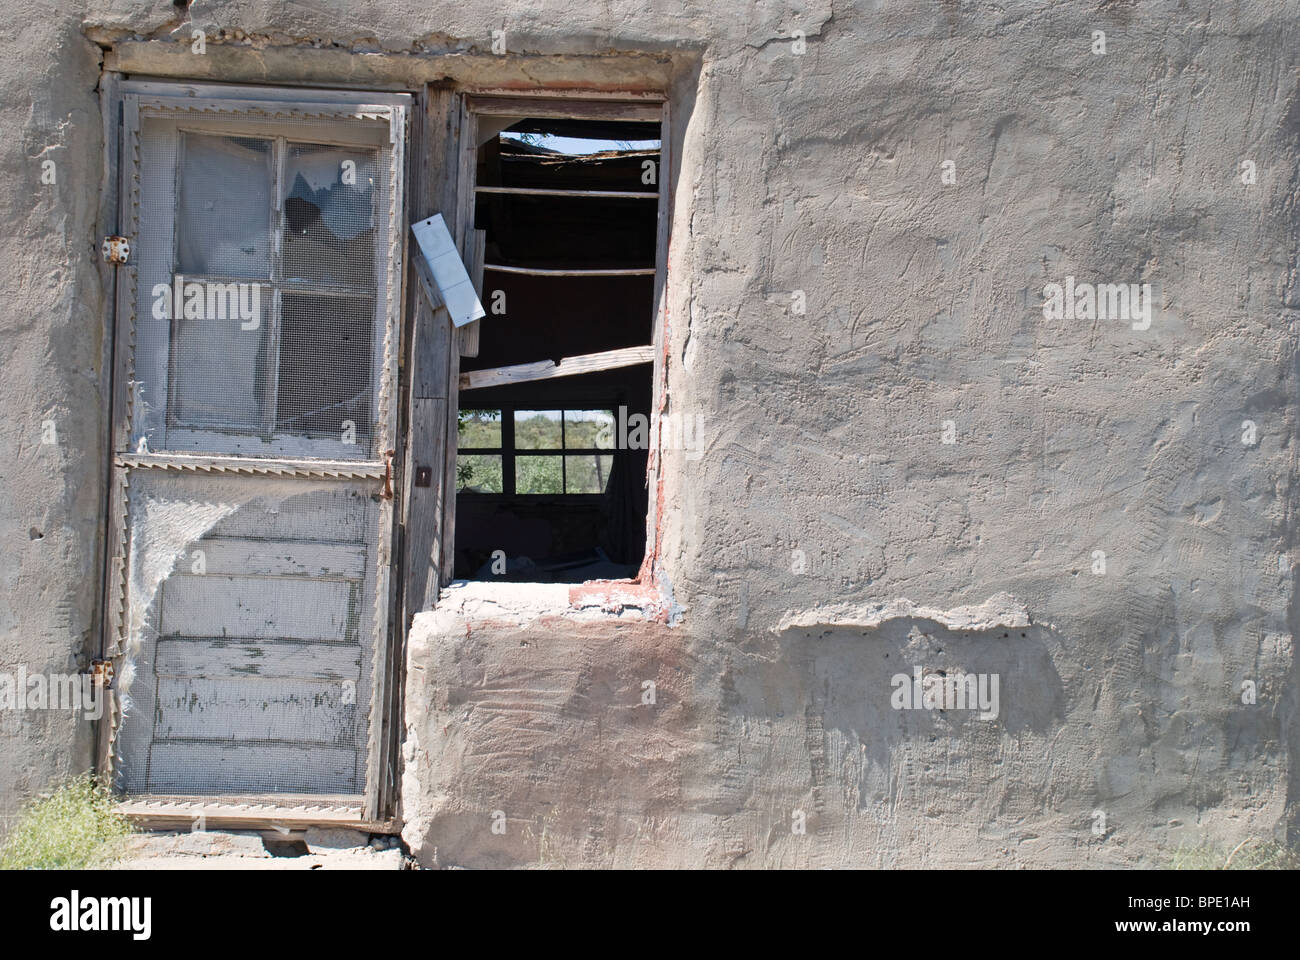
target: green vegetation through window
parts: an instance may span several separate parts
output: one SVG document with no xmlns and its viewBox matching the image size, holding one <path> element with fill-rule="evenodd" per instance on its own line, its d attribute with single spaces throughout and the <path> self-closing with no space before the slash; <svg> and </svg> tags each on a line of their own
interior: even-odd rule
<svg viewBox="0 0 1300 960">
<path fill-rule="evenodd" d="M 544 496 L 604 494 L 613 462 L 615 419 L 612 409 L 525 410 L 507 409 L 463 409 L 459 411 L 457 470 L 457 492 Z"/>
</svg>

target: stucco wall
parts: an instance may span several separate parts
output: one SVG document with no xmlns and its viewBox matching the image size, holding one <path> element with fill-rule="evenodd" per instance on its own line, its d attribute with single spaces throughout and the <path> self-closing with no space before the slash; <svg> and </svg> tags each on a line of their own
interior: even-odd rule
<svg viewBox="0 0 1300 960">
<path fill-rule="evenodd" d="M 585 57 L 623 50 L 659 58 L 680 125 L 669 290 L 669 412 L 705 418 L 704 455 L 664 451 L 660 574 L 684 613 L 676 626 L 487 622 L 468 633 L 421 620 L 412 639 L 407 704 L 417 766 L 407 772 L 408 837 L 427 859 L 463 864 L 547 861 L 520 826 L 543 823 L 558 861 L 601 863 L 1154 863 L 1179 841 L 1282 834 L 1297 788 L 1293 593 L 1296 264 L 1300 136 L 1296 2 L 1091 3 L 610 3 L 595 9 L 569 3 L 193 3 L 190 19 L 231 33 L 179 66 L 190 33 L 171 4 L 117 1 L 11 10 L 3 67 L 3 193 L 14 229 L 5 240 L 3 382 L 11 415 L 1 418 L 4 660 L 57 669 L 77 656 L 93 620 L 104 417 L 95 225 L 101 155 L 96 45 L 157 48 L 174 70 L 211 79 L 325 82 L 374 76 L 386 50 L 465 79 L 489 59 L 490 30 L 505 29 L 511 56 L 496 69 L 561 78 Z M 1002 716 L 993 722 L 893 711 L 889 681 L 896 662 L 1001 674 Z M 89 755 L 70 719 L 1 717 L 0 805 Z M 1044 319 L 1043 288 L 1072 276 L 1082 283 L 1151 283 L 1157 306 L 1147 330 L 1124 320 Z M 483 697 L 521 697 L 539 686 L 582 694 L 519 752 L 508 724 L 479 724 L 461 708 Z M 1026 634 L 985 626 L 964 635 L 942 625 L 944 613 L 1005 594 L 1024 616 Z M 651 670 L 670 670 L 677 706 L 643 718 L 626 707 Z M 520 830 L 514 843 L 473 840 L 468 819 L 501 809 Z M 472 656 L 515 681 L 493 693 L 463 663 Z M 644 794 L 624 760 L 656 749 Z M 40 422 L 67 422 L 57 449 L 39 445 Z M 60 159 L 58 186 L 39 185 L 40 158 Z M 815 810 L 802 837 L 789 831 L 791 809 Z M 1258 683 L 1258 703 L 1241 703 L 1242 680 Z M 430 744 L 439 728 L 456 748 Z"/>
<path fill-rule="evenodd" d="M 96 219 L 102 193 L 102 124 L 97 94 L 101 50 L 80 34 L 79 17 L 68 9 L 8 5 L 2 15 L 5 22 L 0 71 L 0 195 L 7 226 L 0 243 L 0 405 L 5 412 L 0 418 L 0 674 L 74 674 L 89 667 L 99 599 L 99 537 L 107 422 L 101 391 L 105 369 Z M 52 710 L 0 710 L 0 829 L 21 800 L 46 787 L 52 779 L 86 770 L 91 760 L 92 726 L 81 714 Z M 54 183 L 42 183 L 42 174 L 52 169 Z"/>
</svg>

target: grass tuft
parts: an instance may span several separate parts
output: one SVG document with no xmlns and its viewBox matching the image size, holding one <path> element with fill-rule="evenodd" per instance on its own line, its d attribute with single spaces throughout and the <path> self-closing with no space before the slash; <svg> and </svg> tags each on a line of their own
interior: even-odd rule
<svg viewBox="0 0 1300 960">
<path fill-rule="evenodd" d="M 31 801 L 23 808 L 7 837 L 0 844 L 0 869 L 72 869 L 102 866 L 112 861 L 118 854 L 124 840 L 132 831 L 129 820 L 114 810 L 115 799 L 105 785 L 90 776 L 81 776 L 68 781 Z"/>
<path fill-rule="evenodd" d="M 1230 848 L 1204 843 L 1195 846 L 1183 844 L 1174 852 L 1170 868 L 1177 870 L 1291 870 L 1300 869 L 1300 853 L 1270 839 L 1251 837 Z"/>
</svg>

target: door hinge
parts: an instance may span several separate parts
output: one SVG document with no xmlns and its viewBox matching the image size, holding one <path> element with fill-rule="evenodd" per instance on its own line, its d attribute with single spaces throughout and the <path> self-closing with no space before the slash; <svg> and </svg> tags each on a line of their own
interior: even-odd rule
<svg viewBox="0 0 1300 960">
<path fill-rule="evenodd" d="M 125 264 L 130 256 L 130 243 L 127 238 L 119 236 L 109 236 L 104 239 L 101 249 L 105 261 L 114 264 Z"/>
</svg>

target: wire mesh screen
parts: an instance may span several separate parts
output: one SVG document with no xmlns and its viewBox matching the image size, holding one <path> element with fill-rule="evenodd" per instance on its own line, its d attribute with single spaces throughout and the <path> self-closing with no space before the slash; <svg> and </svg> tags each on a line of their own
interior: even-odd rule
<svg viewBox="0 0 1300 960">
<path fill-rule="evenodd" d="M 339 132 L 363 121 L 304 118 L 190 121 L 148 116 L 141 121 L 136 346 L 132 448 L 138 452 L 169 451 L 256 456 L 376 459 L 379 407 L 375 394 L 383 367 L 389 301 L 392 152 L 385 137 L 350 147 L 313 141 L 348 139 Z"/>
<path fill-rule="evenodd" d="M 129 793 L 197 795 L 362 795 L 366 780 L 376 633 L 376 544 L 380 519 L 376 483 L 184 475 L 168 471 L 133 470 L 129 496 L 130 542 L 124 658 L 115 685 L 123 712 L 116 743 L 116 786 Z"/>
</svg>

